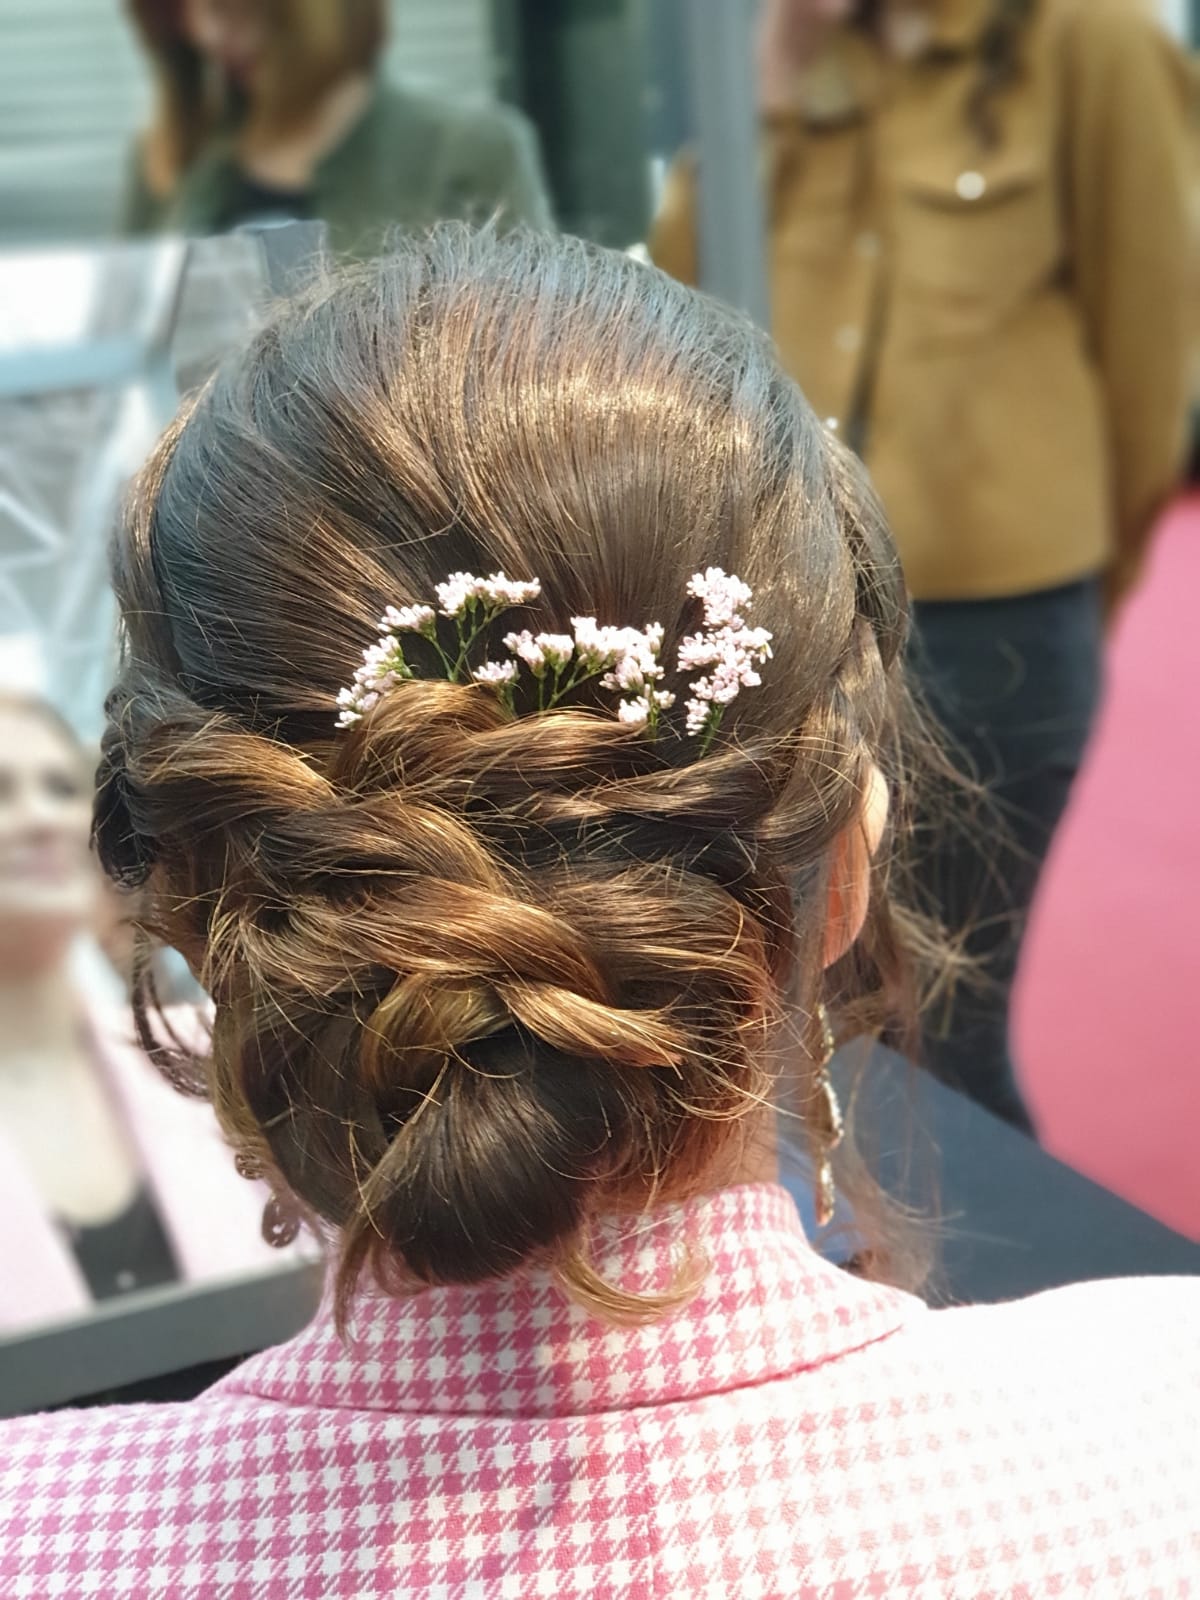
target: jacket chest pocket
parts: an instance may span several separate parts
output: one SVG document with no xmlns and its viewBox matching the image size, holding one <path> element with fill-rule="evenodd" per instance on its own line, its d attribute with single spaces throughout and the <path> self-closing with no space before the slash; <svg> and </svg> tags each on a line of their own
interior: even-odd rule
<svg viewBox="0 0 1200 1600">
<path fill-rule="evenodd" d="M 1054 186 L 1045 164 L 1036 155 L 1014 152 L 1003 160 L 981 160 L 978 166 L 953 170 L 948 164 L 906 165 L 895 173 L 895 269 L 898 286 L 982 307 L 1001 307 L 1019 299 L 1052 274 L 1060 253 Z"/>
</svg>

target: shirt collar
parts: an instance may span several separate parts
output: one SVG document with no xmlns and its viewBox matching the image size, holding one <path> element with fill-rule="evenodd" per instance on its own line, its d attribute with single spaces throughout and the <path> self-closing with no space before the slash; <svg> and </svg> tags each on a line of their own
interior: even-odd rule
<svg viewBox="0 0 1200 1600">
<path fill-rule="evenodd" d="M 612 1326 L 572 1303 L 549 1271 L 533 1270 L 479 1287 L 430 1289 L 404 1301 L 366 1293 L 355 1304 L 348 1344 L 339 1342 L 327 1305 L 297 1339 L 249 1360 L 223 1386 L 286 1403 L 317 1407 L 421 1414 L 547 1416 L 618 1410 L 685 1400 L 777 1379 L 834 1360 L 894 1333 L 925 1307 L 909 1294 L 864 1282 L 826 1262 L 808 1245 L 791 1196 L 773 1185 L 733 1188 L 629 1222 L 609 1222 L 596 1230 L 591 1259 L 606 1280 L 643 1293 L 667 1289 L 688 1262 L 707 1265 L 701 1289 L 681 1310 L 647 1324 Z"/>
</svg>

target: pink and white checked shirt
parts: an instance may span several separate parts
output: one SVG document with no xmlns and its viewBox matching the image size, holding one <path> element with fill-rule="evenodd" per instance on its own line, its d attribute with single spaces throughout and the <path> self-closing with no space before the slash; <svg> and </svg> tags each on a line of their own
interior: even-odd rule
<svg viewBox="0 0 1200 1600">
<path fill-rule="evenodd" d="M 53 1596 L 188 1600 L 650 1600 L 827 1600 L 1079 1596 L 1137 1600 L 1200 1594 L 1200 1283 L 1160 1280 L 1090 1285 L 999 1307 L 932 1312 L 906 1294 L 865 1284 L 823 1262 L 805 1241 L 792 1202 L 781 1189 L 748 1186 L 658 1214 L 631 1232 L 609 1231 L 599 1253 L 608 1273 L 645 1288 L 667 1283 L 685 1240 L 712 1264 L 701 1296 L 667 1322 L 618 1330 L 588 1319 L 540 1272 L 475 1290 L 435 1290 L 407 1303 L 363 1299 L 351 1349 L 342 1348 L 324 1315 L 293 1341 L 253 1359 L 194 1403 L 60 1413 L 0 1425 L 0 1597 L 45 1600 Z"/>
</svg>

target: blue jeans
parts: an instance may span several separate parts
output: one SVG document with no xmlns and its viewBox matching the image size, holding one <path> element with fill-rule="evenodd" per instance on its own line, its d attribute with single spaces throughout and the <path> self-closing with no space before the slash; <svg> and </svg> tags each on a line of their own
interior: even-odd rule
<svg viewBox="0 0 1200 1600">
<path fill-rule="evenodd" d="M 1091 579 L 1021 597 L 963 602 L 924 602 L 916 605 L 913 665 L 931 706 L 950 738 L 952 758 L 983 782 L 999 814 L 946 828 L 933 818 L 933 846 L 922 868 L 933 900 L 951 934 L 962 937 L 979 975 L 958 985 L 947 1007 L 937 1009 L 925 1026 L 923 1061 L 939 1079 L 962 1089 L 1012 1125 L 1034 1132 L 1017 1084 L 1009 1051 L 1008 1012 L 1020 943 L 1037 880 L 1081 762 L 1099 698 L 1102 672 L 1102 606 L 1099 580 Z"/>
</svg>

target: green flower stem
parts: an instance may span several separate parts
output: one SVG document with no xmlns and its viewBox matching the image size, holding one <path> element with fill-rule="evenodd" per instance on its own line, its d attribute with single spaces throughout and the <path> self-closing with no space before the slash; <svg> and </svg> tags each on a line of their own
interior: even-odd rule
<svg viewBox="0 0 1200 1600">
<path fill-rule="evenodd" d="M 477 600 L 468 603 L 467 618 L 455 618 L 458 637 L 458 654 L 453 664 L 448 668 L 451 681 L 462 681 L 459 675 L 467 666 L 471 650 L 479 638 L 502 608 L 483 606 Z M 476 622 L 475 615 L 477 608 L 483 613 Z M 464 619 L 468 624 L 468 630 L 464 635 Z"/>
<path fill-rule="evenodd" d="M 606 668 L 600 668 L 590 671 L 574 673 L 564 681 L 560 681 L 559 672 L 554 672 L 554 684 L 545 709 L 551 709 L 576 688 L 585 682 L 600 675 Z"/>
<path fill-rule="evenodd" d="M 699 746 L 699 755 L 703 756 L 708 753 L 716 737 L 721 721 L 724 709 L 723 705 L 713 703 L 708 715 Z"/>
<path fill-rule="evenodd" d="M 431 643 L 446 674 L 448 679 L 455 682 L 455 669 L 448 656 L 441 646 L 436 635 L 436 624 L 431 629 L 423 632 L 423 636 Z"/>
</svg>

